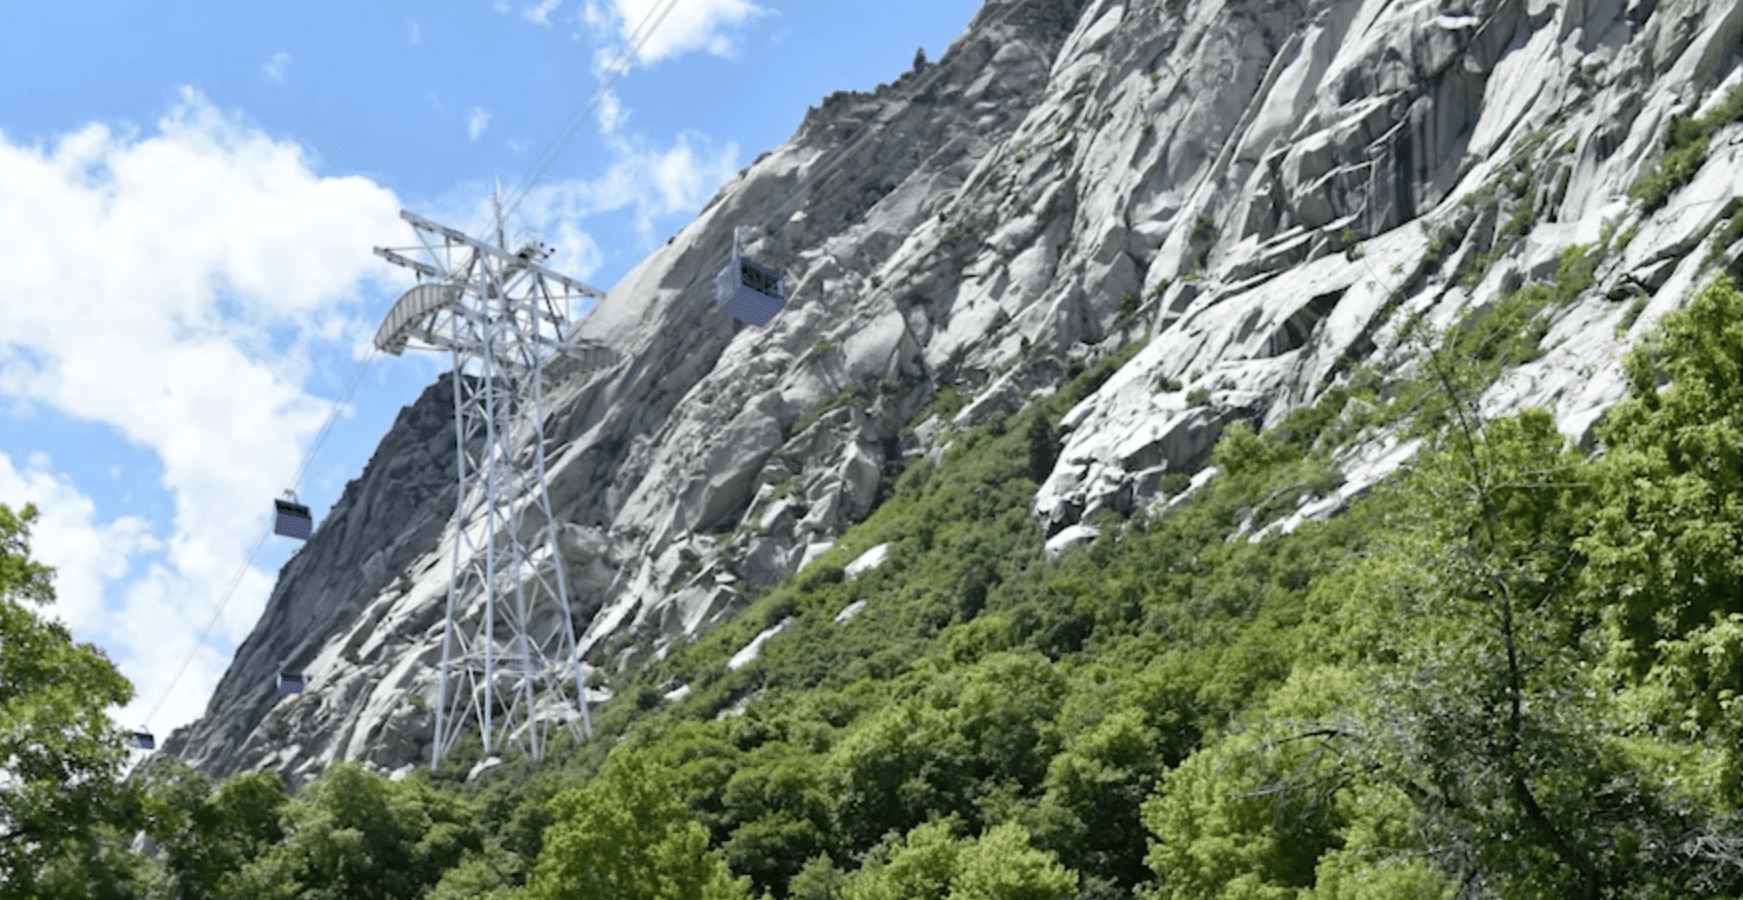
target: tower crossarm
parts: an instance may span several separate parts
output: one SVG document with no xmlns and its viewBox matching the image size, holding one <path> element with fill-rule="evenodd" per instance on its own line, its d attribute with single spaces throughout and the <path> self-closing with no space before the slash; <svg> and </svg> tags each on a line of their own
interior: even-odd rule
<svg viewBox="0 0 1743 900">
<path fill-rule="evenodd" d="M 430 278 L 441 279 L 446 277 L 442 271 L 436 267 L 405 256 L 386 248 L 374 247 L 374 254 L 392 263 L 412 270 Z"/>
<path fill-rule="evenodd" d="M 565 286 L 580 296 L 603 298 L 606 292 L 533 262 L 521 255 L 515 254 L 494 245 L 476 239 L 456 230 L 424 218 L 403 209 L 400 214 L 403 219 L 418 229 L 441 237 L 452 243 L 458 243 L 503 260 L 515 269 L 523 269 Z"/>
</svg>

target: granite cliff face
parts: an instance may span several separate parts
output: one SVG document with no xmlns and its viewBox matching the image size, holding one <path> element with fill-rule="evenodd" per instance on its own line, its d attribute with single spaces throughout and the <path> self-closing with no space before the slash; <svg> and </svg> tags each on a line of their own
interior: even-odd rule
<svg viewBox="0 0 1743 900">
<path fill-rule="evenodd" d="M 1065 418 L 1066 444 L 1031 507 L 1053 550 L 1091 535 L 1095 511 L 1155 506 L 1164 474 L 1197 473 L 1227 423 L 1273 421 L 1365 365 L 1408 372 L 1415 358 L 1399 327 L 1412 316 L 1443 325 L 1494 306 L 1508 290 L 1555 277 L 1565 246 L 1604 242 L 1591 283 L 1553 310 L 1541 357 L 1508 374 L 1483 399 L 1493 414 L 1541 404 L 1577 439 L 1621 393 L 1617 349 L 1715 269 L 1736 266 L 1740 247 L 1708 240 L 1737 211 L 1743 126 L 1721 127 L 1685 183 L 1650 213 L 1626 189 L 1660 162 L 1667 125 L 1712 107 L 1739 81 L 1740 0 L 1202 0 L 991 0 L 948 52 L 868 94 L 838 92 L 810 111 L 791 141 L 759 157 L 671 241 L 626 276 L 579 329 L 623 354 L 614 369 L 554 376 L 547 395 L 550 477 L 586 659 L 607 676 L 658 652 L 665 642 L 734 614 L 752 593 L 791 574 L 871 509 L 904 459 L 935 451 L 940 422 L 913 420 L 945 387 L 971 394 L 958 423 L 1018 408 L 1081 364 L 1147 338 L 1143 349 Z M 361 758 L 390 771 L 428 758 L 427 702 L 435 698 L 453 495 L 449 390 L 438 383 L 394 425 L 368 468 L 282 576 L 257 632 L 242 648 L 203 719 L 164 744 L 217 775 L 275 765 L 301 780 L 335 758 Z M 741 329 L 711 308 L 711 281 L 739 225 L 758 224 L 747 253 L 786 272 L 793 301 L 767 329 Z M 1382 432 L 1347 452 L 1345 486 L 1295 514 L 1326 516 L 1405 459 L 1411 447 Z M 270 676 L 283 660 L 302 660 L 312 690 L 298 701 L 273 695 Z"/>
<path fill-rule="evenodd" d="M 213 694 L 206 717 L 166 738 L 162 752 L 183 757 L 216 772 L 249 771 L 281 757 L 289 730 L 283 714 L 271 716 L 278 707 L 292 708 L 297 702 L 276 691 L 277 671 L 308 669 L 334 633 L 353 628 L 380 597 L 401 589 L 408 564 L 429 554 L 454 511 L 456 490 L 452 376 L 444 373 L 412 405 L 403 409 L 357 480 L 350 481 L 310 541 L 285 564 L 261 620 L 241 646 Z M 322 695 L 319 706 L 339 699 Z"/>
</svg>

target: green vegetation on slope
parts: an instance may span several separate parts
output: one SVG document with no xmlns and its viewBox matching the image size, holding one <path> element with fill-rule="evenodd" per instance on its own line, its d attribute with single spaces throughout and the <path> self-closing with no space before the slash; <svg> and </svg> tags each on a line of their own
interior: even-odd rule
<svg viewBox="0 0 1743 900">
<path fill-rule="evenodd" d="M 1664 153 L 1656 166 L 1629 186 L 1628 195 L 1639 203 L 1644 212 L 1650 213 L 1662 207 L 1671 194 L 1688 183 L 1706 162 L 1711 138 L 1720 128 L 1743 119 L 1743 85 L 1732 88 L 1716 106 L 1705 114 L 1691 118 L 1673 116 L 1664 136 Z"/>
<path fill-rule="evenodd" d="M 1047 563 L 1026 506 L 1058 451 L 1057 421 L 1123 360 L 1106 360 L 1026 411 L 953 434 L 943 458 L 904 471 L 887 501 L 829 552 L 739 616 L 629 677 L 596 721 L 602 738 L 541 769 L 513 760 L 472 785 L 418 775 L 397 783 L 342 765 L 291 800 L 257 774 L 209 790 L 193 778 L 154 780 L 147 829 L 167 852 L 160 863 L 131 858 L 139 895 L 218 897 L 793 897 L 817 900 L 1020 898 L 1313 898 L 1737 896 L 1743 889 L 1743 298 L 1722 280 L 1661 321 L 1627 358 L 1630 393 L 1601 424 L 1602 456 L 1574 452 L 1541 410 L 1482 422 L 1473 402 L 1497 373 L 1536 352 L 1540 310 L 1590 277 L 1585 251 L 1572 249 L 1555 287 L 1526 288 L 1437 337 L 1417 376 L 1391 383 L 1364 369 L 1266 432 L 1232 424 L 1213 451 L 1218 474 L 1167 515 L 1106 519 L 1101 539 Z M 1255 540 L 1239 538 L 1339 485 L 1333 454 L 1371 426 L 1408 420 L 1424 444 L 1416 460 L 1333 518 Z M 765 626 L 793 620 L 753 663 L 729 672 L 724 661 Z M 851 579 L 841 566 L 883 542 L 890 560 Z M 693 689 L 676 704 L 659 696 L 672 679 Z M 859 615 L 837 625 L 837 612 L 863 600 Z"/>
</svg>

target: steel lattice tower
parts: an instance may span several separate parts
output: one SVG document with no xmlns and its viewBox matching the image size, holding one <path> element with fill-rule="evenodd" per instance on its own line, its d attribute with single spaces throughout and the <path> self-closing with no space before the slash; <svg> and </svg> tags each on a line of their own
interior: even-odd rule
<svg viewBox="0 0 1743 900">
<path fill-rule="evenodd" d="M 578 739 L 591 738 L 591 724 L 554 516 L 547 487 L 542 401 L 544 368 L 554 362 L 589 369 L 611 364 L 613 354 L 601 344 L 571 340 L 567 302 L 579 297 L 603 298 L 603 292 L 539 265 L 550 252 L 535 241 L 516 252 L 506 250 L 499 204 L 494 245 L 402 210 L 435 266 L 377 247 L 375 254 L 418 273 L 420 282 L 397 301 L 374 338 L 377 348 L 398 356 L 413 339 L 417 349 L 448 350 L 453 356 L 458 479 L 452 562 L 431 763 L 435 771 L 471 718 L 478 723 L 486 756 L 510 741 L 539 760 L 552 719 L 561 719 Z M 460 612 L 481 595 L 482 615 L 462 621 Z"/>
</svg>

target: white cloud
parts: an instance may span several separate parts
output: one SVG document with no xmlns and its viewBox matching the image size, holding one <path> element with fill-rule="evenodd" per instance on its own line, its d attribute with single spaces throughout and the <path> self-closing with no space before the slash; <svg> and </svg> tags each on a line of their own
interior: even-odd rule
<svg viewBox="0 0 1743 900">
<path fill-rule="evenodd" d="M 550 16 L 561 4 L 563 0 L 530 0 L 520 7 L 520 16 L 525 21 L 548 28 L 552 25 Z M 516 5 L 510 0 L 494 0 L 492 7 L 494 12 L 505 15 L 514 11 Z"/>
<path fill-rule="evenodd" d="M 582 19 L 598 38 L 612 45 L 609 50 L 602 50 L 597 63 L 601 69 L 607 68 L 623 49 L 644 41 L 634 60 L 646 65 L 696 49 L 723 58 L 736 58 L 737 48 L 728 32 L 732 28 L 771 12 L 747 0 L 676 0 L 676 6 L 653 12 L 667 0 L 587 0 L 582 12 Z"/>
<path fill-rule="evenodd" d="M 475 141 L 484 133 L 491 119 L 491 113 L 480 106 L 473 106 L 467 115 L 467 132 L 470 140 Z"/>
<path fill-rule="evenodd" d="M 32 558 L 54 567 L 55 602 L 36 613 L 66 623 L 76 639 L 99 645 L 135 685 L 135 697 L 122 708 L 109 710 L 122 727 L 150 726 L 160 734 L 198 718 L 230 659 L 216 645 L 235 646 L 253 626 L 272 584 L 268 575 L 257 570 L 246 571 L 231 604 L 218 608 L 224 590 L 235 577 L 241 554 L 220 560 L 206 553 L 198 540 L 169 547 L 171 564 L 148 562 L 144 574 L 125 586 L 119 602 L 105 602 L 104 596 L 119 586 L 135 565 L 164 557 L 165 545 L 153 535 L 150 523 L 135 515 L 99 523 L 94 503 L 65 478 L 31 465 L 21 472 L 0 453 L 0 500 L 17 510 L 32 502 L 40 509 L 30 537 Z M 212 625 L 210 641 L 197 640 L 208 625 Z"/>
<path fill-rule="evenodd" d="M 522 17 L 527 21 L 546 27 L 551 25 L 549 16 L 560 4 L 562 0 L 540 0 L 540 2 L 526 6 L 522 11 Z"/>
<path fill-rule="evenodd" d="M 696 132 L 683 132 L 672 146 L 657 148 L 639 136 L 607 138 L 614 160 L 605 173 L 593 179 L 574 179 L 537 186 L 518 208 L 540 233 L 550 234 L 593 214 L 633 208 L 633 226 L 644 243 L 650 246 L 656 242 L 656 218 L 678 214 L 694 215 L 717 188 L 737 173 L 738 146 L 734 142 L 717 143 Z M 562 241 L 554 242 L 561 252 Z"/>
<path fill-rule="evenodd" d="M 507 231 L 510 245 L 532 238 L 543 241 L 555 251 L 545 264 L 562 273 L 586 281 L 603 263 L 603 254 L 597 242 L 579 226 L 580 219 L 591 212 L 578 195 L 566 195 L 554 201 L 550 199 L 548 190 L 540 187 L 511 213 Z M 471 234 L 494 240 L 494 209 L 491 199 L 492 185 L 474 182 L 459 186 L 437 200 L 429 212 L 429 218 Z M 505 183 L 500 186 L 504 194 L 510 193 L 518 186 Z"/>
<path fill-rule="evenodd" d="M 153 451 L 161 467 L 155 476 L 174 501 L 173 521 L 149 523 L 128 515 L 103 523 L 81 487 L 37 464 L 20 471 L 0 456 L 0 502 L 36 501 L 44 512 L 34 543 L 40 559 L 58 567 L 56 612 L 80 638 L 103 645 L 141 692 L 120 718 L 132 725 L 158 700 L 263 529 L 261 508 L 235 498 L 270 498 L 283 489 L 331 404 L 303 390 L 314 349 L 346 348 L 373 324 L 347 312 L 365 278 L 380 292 L 398 273 L 373 258 L 371 245 L 396 243 L 403 231 L 394 194 L 360 177 L 319 177 L 296 144 L 272 140 L 185 88 L 179 102 L 150 135 L 116 134 L 102 124 L 89 125 L 47 144 L 20 145 L 0 136 L 0 243 L 14 252 L 0 272 L 0 296 L 41 298 L 37 303 L 0 303 L 0 404 L 50 407 L 73 419 L 106 424 L 122 439 Z M 196 718 L 227 661 L 216 649 L 202 649 L 153 727 L 163 731 Z M 248 569 L 218 627 L 218 636 L 238 642 L 257 619 L 272 583 L 268 573 Z M 105 590 L 126 575 L 124 595 L 108 598 Z"/>
<path fill-rule="evenodd" d="M 415 46 L 421 44 L 421 28 L 420 24 L 416 22 L 412 22 L 409 26 L 408 37 L 409 43 Z"/>
<path fill-rule="evenodd" d="M 727 32 L 734 26 L 771 12 L 746 0 L 675 0 L 668 6 L 666 0 L 586 0 L 579 17 L 597 43 L 593 68 L 604 86 L 638 62 L 646 66 L 696 49 L 728 59 L 737 57 L 737 47 Z M 630 114 L 609 86 L 601 91 L 596 112 L 601 134 L 615 136 Z M 626 53 L 639 44 L 640 48 L 631 59 Z"/>
<path fill-rule="evenodd" d="M 103 597 L 105 585 L 125 574 L 134 556 L 162 548 L 150 532 L 149 522 L 134 516 L 124 516 L 108 523 L 95 523 L 95 504 L 66 478 L 50 472 L 40 454 L 34 454 L 24 470 L 16 469 L 8 457 L 0 453 L 0 501 L 19 513 L 26 504 L 35 503 L 41 515 L 31 528 L 31 557 L 56 569 L 53 581 L 58 598 L 45 614 L 72 623 L 100 623 L 104 618 Z"/>
<path fill-rule="evenodd" d="M 660 201 L 655 208 L 659 214 L 698 210 L 712 192 L 735 173 L 736 145 L 730 144 L 717 150 L 712 158 L 704 158 L 701 154 L 707 151 L 695 140 L 681 139 L 678 145 L 665 152 L 652 156 L 647 161 Z"/>
<path fill-rule="evenodd" d="M 591 216 L 628 210 L 637 237 L 651 250 L 671 227 L 659 219 L 676 215 L 693 216 L 719 186 L 736 175 L 740 150 L 735 142 L 716 142 L 697 132 L 683 132 L 671 146 L 659 147 L 638 135 L 606 138 L 613 161 L 599 177 L 541 182 L 510 211 L 509 235 L 538 237 L 555 251 L 546 264 L 558 272 L 586 281 L 602 266 L 603 254 L 598 243 L 582 225 Z M 474 183 L 458 187 L 435 203 L 429 217 L 472 234 L 488 233 L 494 226 L 489 184 Z M 519 185 L 503 184 L 504 194 L 512 194 Z"/>
<path fill-rule="evenodd" d="M 285 83 L 293 56 L 285 51 L 279 51 L 266 63 L 262 64 L 262 70 L 266 77 L 275 83 L 281 84 Z"/>
<path fill-rule="evenodd" d="M 621 126 L 628 118 L 628 112 L 622 107 L 621 102 L 613 91 L 607 89 L 600 94 L 600 101 L 596 111 L 601 132 L 607 135 L 615 135 Z"/>
</svg>

